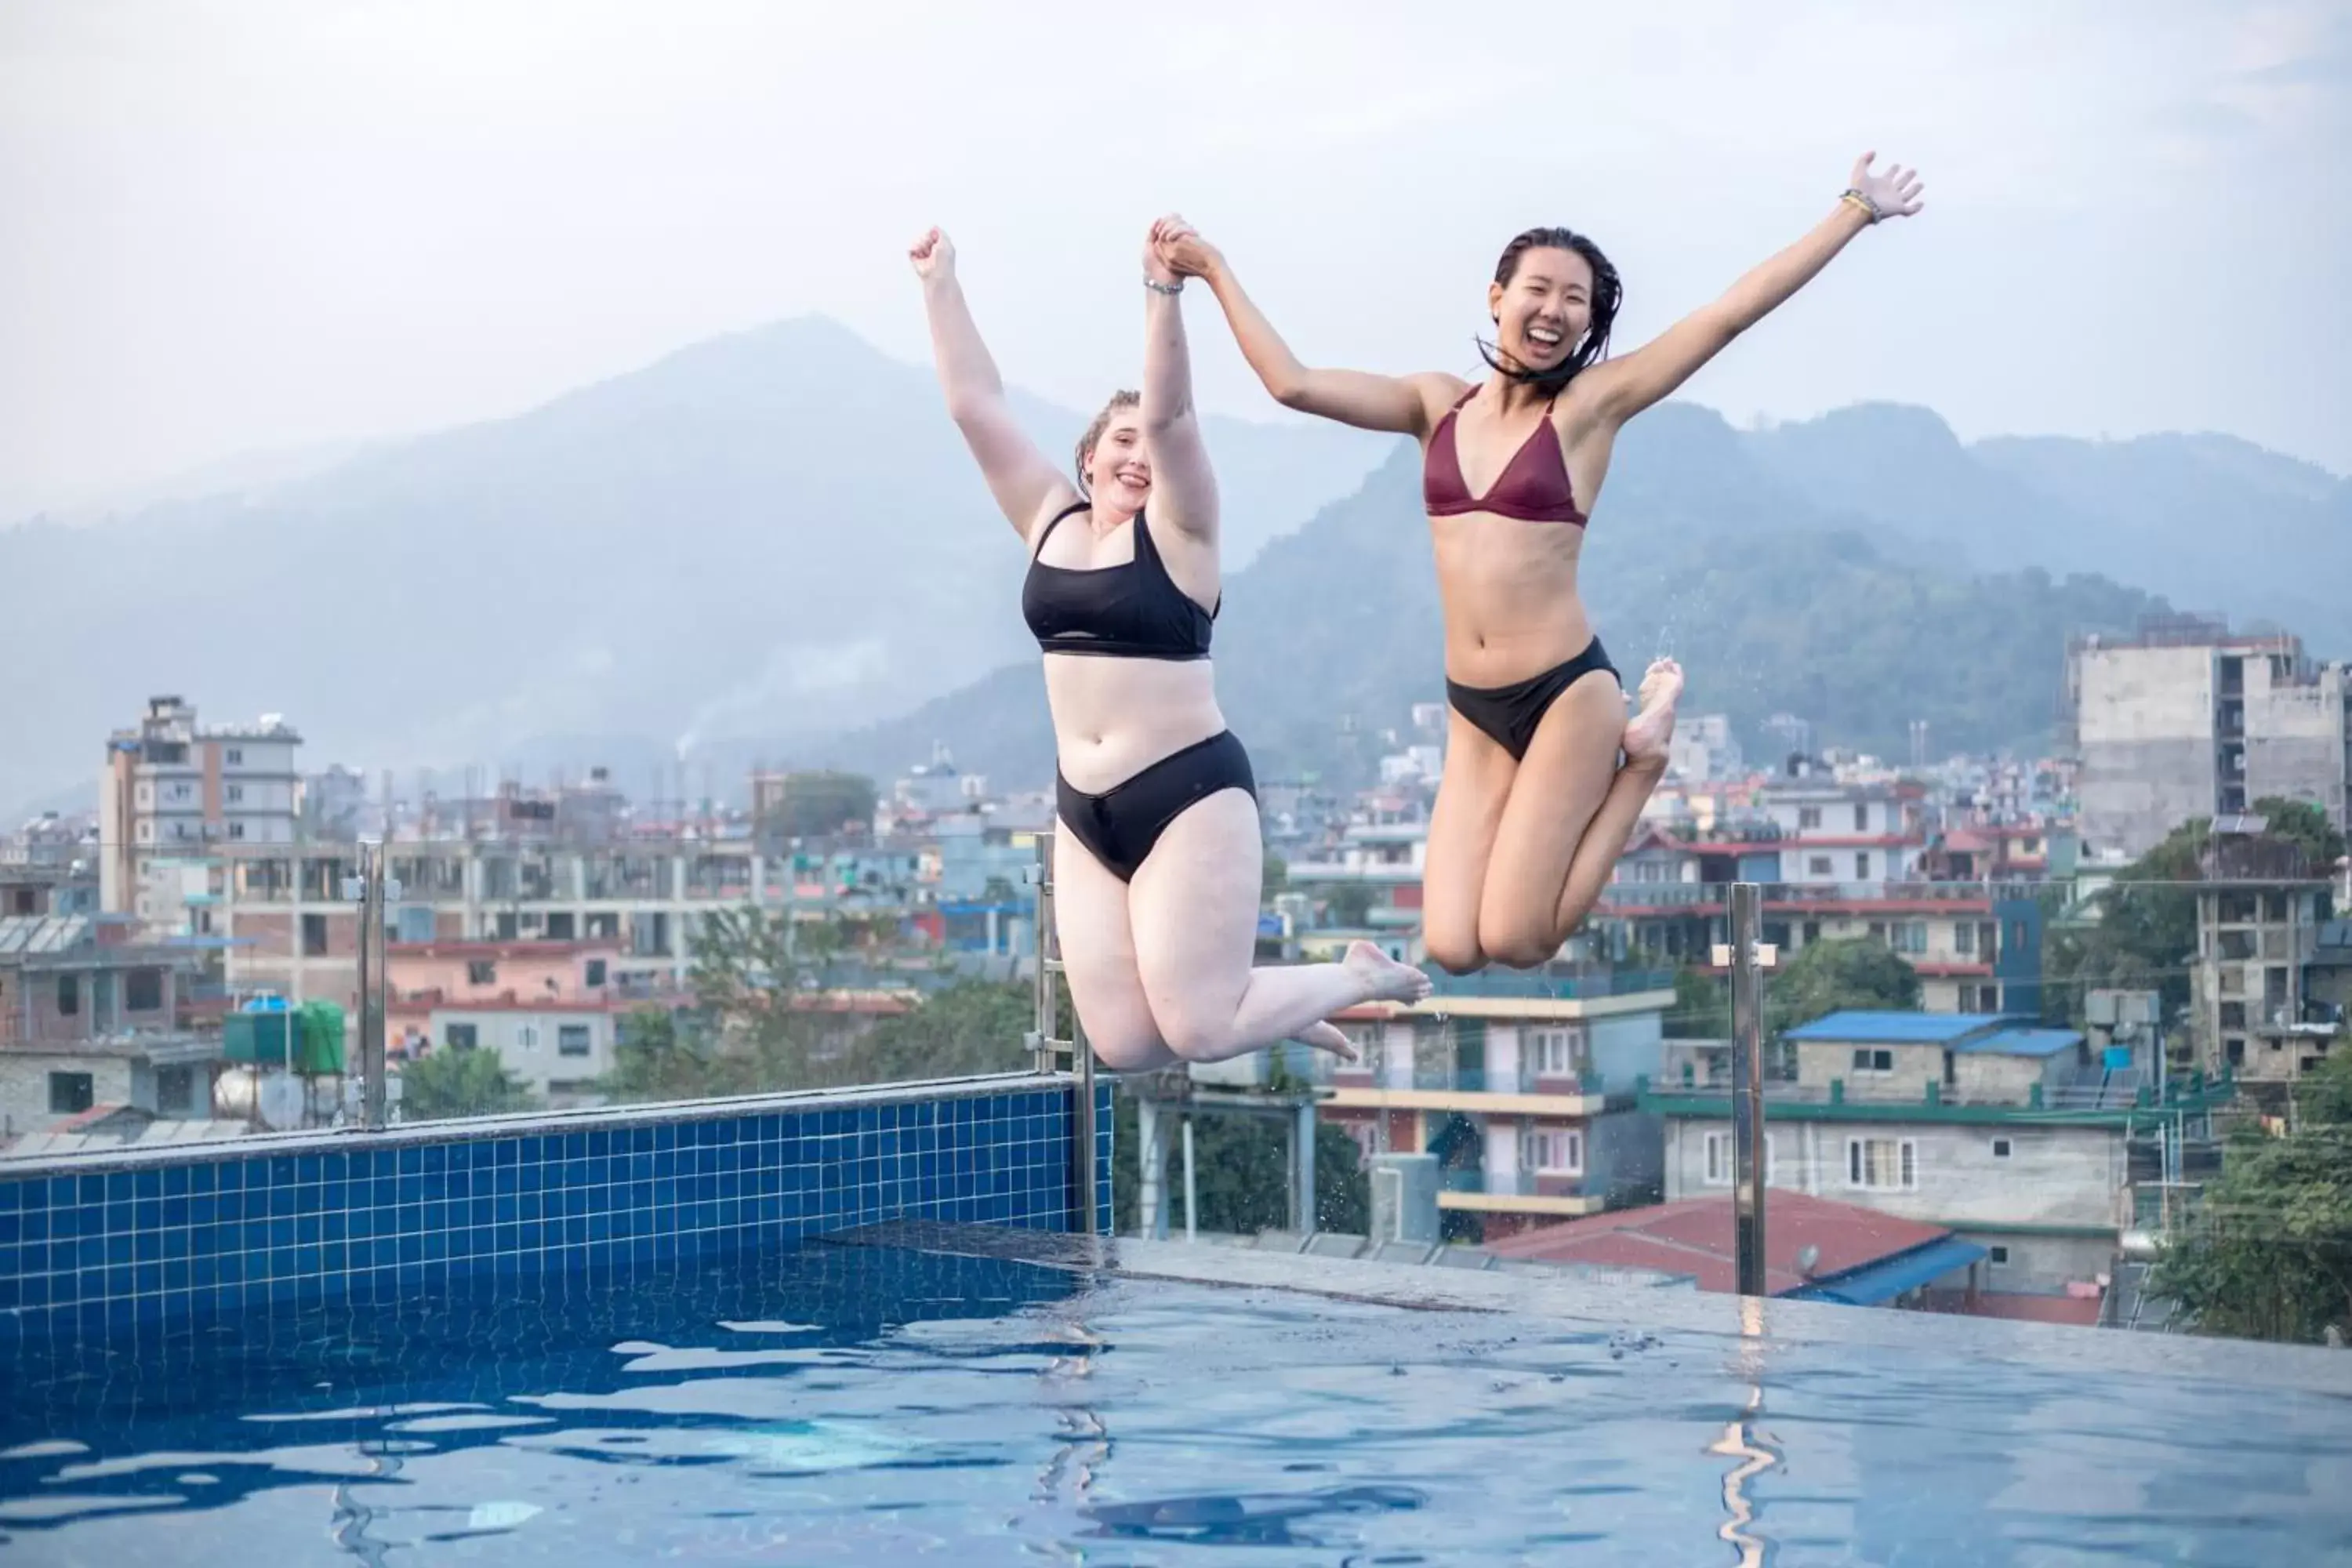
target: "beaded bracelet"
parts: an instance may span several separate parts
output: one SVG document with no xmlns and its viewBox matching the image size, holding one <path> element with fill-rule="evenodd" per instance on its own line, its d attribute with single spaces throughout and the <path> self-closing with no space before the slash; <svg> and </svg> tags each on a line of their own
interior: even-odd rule
<svg viewBox="0 0 2352 1568">
<path fill-rule="evenodd" d="M 1172 283 L 1163 283 L 1147 275 L 1144 279 L 1145 287 L 1151 291 L 1172 297 L 1181 293 L 1184 280 L 1181 278 Z"/>
<path fill-rule="evenodd" d="M 1872 224 L 1877 223 L 1885 216 L 1875 202 L 1859 188 L 1849 187 L 1841 195 L 1841 201 L 1853 204 L 1864 212 Z"/>
</svg>

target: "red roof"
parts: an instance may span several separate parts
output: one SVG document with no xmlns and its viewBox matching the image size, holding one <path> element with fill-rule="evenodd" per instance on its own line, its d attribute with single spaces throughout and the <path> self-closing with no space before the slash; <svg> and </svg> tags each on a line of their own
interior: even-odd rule
<svg viewBox="0 0 2352 1568">
<path fill-rule="evenodd" d="M 1639 1268 L 1694 1276 L 1703 1290 L 1730 1292 L 1737 1285 L 1732 1199 L 1725 1194 L 1616 1212 L 1530 1230 L 1486 1245 L 1496 1256 L 1621 1268 Z M 1888 1215 L 1878 1211 L 1776 1189 L 1770 1193 L 1766 1235 L 1767 1291 L 1776 1295 L 1801 1288 L 1808 1279 L 1797 1271 L 1796 1259 L 1805 1247 L 1819 1248 L 1811 1279 L 1832 1277 L 1949 1236 L 1948 1229 Z"/>
</svg>

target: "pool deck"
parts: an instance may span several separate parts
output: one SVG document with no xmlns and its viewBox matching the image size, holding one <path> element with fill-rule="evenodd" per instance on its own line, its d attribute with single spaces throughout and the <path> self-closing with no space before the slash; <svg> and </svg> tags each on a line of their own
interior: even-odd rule
<svg viewBox="0 0 2352 1568">
<path fill-rule="evenodd" d="M 1652 1285 L 1427 1268 L 1172 1241 L 1096 1238 L 978 1226 L 899 1221 L 837 1232 L 822 1238 L 826 1244 L 889 1247 L 991 1258 L 1087 1274 L 1302 1293 L 1416 1310 L 1483 1312 L 1585 1324 L 1612 1331 L 1684 1331 L 1796 1345 L 1866 1345 L 1937 1359 L 1959 1358 L 2051 1369 L 2205 1381 L 2352 1397 L 2352 1352 L 2188 1335 L 2158 1334 L 1657 1289 Z"/>
</svg>

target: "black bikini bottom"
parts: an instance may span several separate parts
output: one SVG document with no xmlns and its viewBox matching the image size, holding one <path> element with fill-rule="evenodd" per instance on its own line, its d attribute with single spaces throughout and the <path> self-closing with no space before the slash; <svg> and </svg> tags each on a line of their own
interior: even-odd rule
<svg viewBox="0 0 2352 1568">
<path fill-rule="evenodd" d="M 1171 823 L 1193 804 L 1224 789 L 1240 787 L 1255 797 L 1255 781 L 1246 751 L 1229 730 L 1176 752 L 1101 794 L 1091 795 L 1076 790 L 1057 770 L 1056 790 L 1059 816 L 1075 837 L 1122 881 L 1130 880 Z"/>
<path fill-rule="evenodd" d="M 1446 688 L 1451 707 L 1510 752 L 1514 760 L 1522 760 L 1546 711 L 1564 690 L 1580 677 L 1596 670 L 1607 670 L 1622 688 L 1622 679 L 1596 636 L 1577 657 L 1526 680 L 1494 689 L 1474 689 L 1448 680 Z"/>
</svg>

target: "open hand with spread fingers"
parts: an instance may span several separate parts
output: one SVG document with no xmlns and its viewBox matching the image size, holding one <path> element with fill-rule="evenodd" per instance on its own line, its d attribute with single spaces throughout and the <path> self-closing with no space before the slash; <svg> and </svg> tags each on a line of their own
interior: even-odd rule
<svg viewBox="0 0 2352 1568">
<path fill-rule="evenodd" d="M 1916 169 L 1895 163 L 1883 173 L 1873 171 L 1875 152 L 1866 152 L 1858 158 L 1852 170 L 1848 190 L 1874 222 L 1890 217 L 1913 216 L 1922 210 L 1924 185 Z"/>
</svg>

